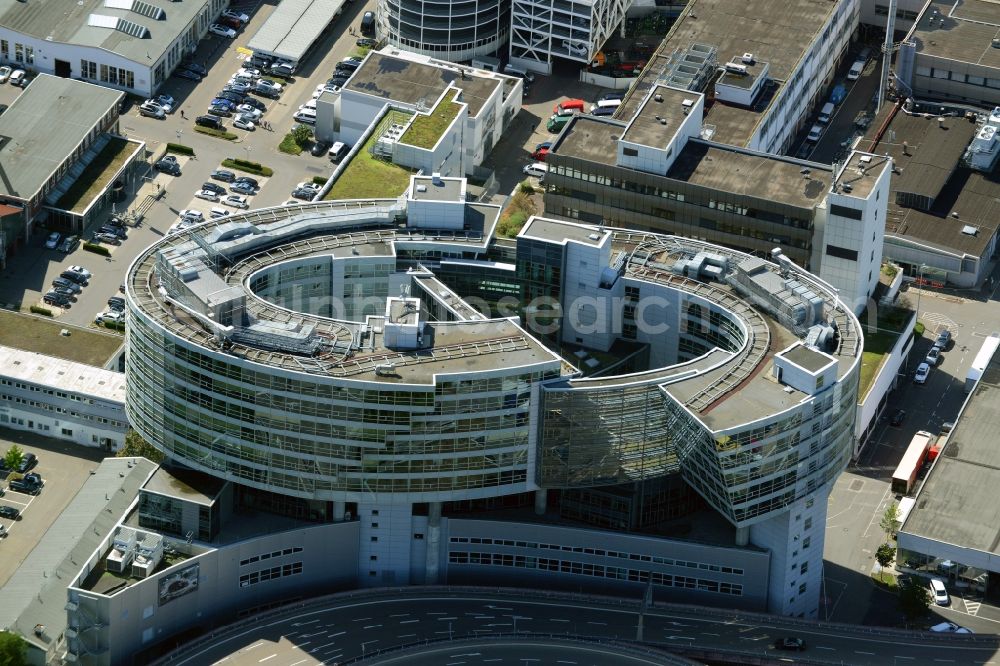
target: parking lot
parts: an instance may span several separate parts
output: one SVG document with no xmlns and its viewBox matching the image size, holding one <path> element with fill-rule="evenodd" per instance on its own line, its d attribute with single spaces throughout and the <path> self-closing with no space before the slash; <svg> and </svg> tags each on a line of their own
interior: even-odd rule
<svg viewBox="0 0 1000 666">
<path fill-rule="evenodd" d="M 0 588 L 4 585 L 34 548 L 42 536 L 73 499 L 93 470 L 97 469 L 100 460 L 109 454 L 101 450 L 80 447 L 30 433 L 0 428 L 0 454 L 6 453 L 12 444 L 17 444 L 25 452 L 37 454 L 38 464 L 32 471 L 39 473 L 44 481 L 44 487 L 39 494 L 34 496 L 13 491 L 8 488 L 9 479 L 4 477 L 2 483 L 6 493 L 0 499 L 0 505 L 13 507 L 20 512 L 20 520 L 0 519 L 0 523 L 8 533 L 0 542 Z"/>
</svg>

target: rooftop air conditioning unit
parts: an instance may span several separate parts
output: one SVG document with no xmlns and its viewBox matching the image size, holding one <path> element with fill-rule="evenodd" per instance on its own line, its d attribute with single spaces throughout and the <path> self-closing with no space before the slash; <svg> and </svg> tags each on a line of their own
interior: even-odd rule
<svg viewBox="0 0 1000 666">
<path fill-rule="evenodd" d="M 748 73 L 747 66 L 737 63 L 726 63 L 725 68 L 727 72 L 745 75 Z"/>
<path fill-rule="evenodd" d="M 741 59 L 744 64 L 752 65 L 755 63 L 755 59 L 753 53 L 747 52 L 742 55 Z"/>
</svg>

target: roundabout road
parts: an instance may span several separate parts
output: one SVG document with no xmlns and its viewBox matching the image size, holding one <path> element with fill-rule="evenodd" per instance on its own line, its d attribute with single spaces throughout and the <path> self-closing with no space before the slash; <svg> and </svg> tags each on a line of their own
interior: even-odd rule
<svg viewBox="0 0 1000 666">
<path fill-rule="evenodd" d="M 635 641 L 639 619 L 639 602 L 533 591 L 414 587 L 402 589 L 357 591 L 310 601 L 240 622 L 188 643 L 186 647 L 164 658 L 160 663 L 193 666 L 206 664 L 288 666 L 343 663 L 385 650 L 432 640 L 524 633 L 586 637 L 591 640 Z M 718 609 L 658 604 L 643 614 L 643 638 L 646 643 L 676 652 L 728 652 L 793 661 L 797 653 L 777 652 L 771 647 L 778 637 L 795 636 L 805 640 L 810 663 L 851 664 L 871 666 L 890 664 L 1000 664 L 998 636 L 956 636 L 824 623 Z M 535 657 L 533 647 L 517 661 Z"/>
</svg>

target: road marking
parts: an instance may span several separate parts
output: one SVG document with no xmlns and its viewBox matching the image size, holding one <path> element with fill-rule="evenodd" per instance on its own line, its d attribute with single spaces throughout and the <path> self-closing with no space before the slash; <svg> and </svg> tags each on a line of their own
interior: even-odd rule
<svg viewBox="0 0 1000 666">
<path fill-rule="evenodd" d="M 345 634 L 347 632 L 345 631 L 340 631 L 340 632 L 333 634 L 330 635 L 331 638 L 334 638 Z"/>
<path fill-rule="evenodd" d="M 452 621 L 457 620 L 457 617 L 440 617 L 435 619 L 442 621 Z"/>
<path fill-rule="evenodd" d="M 592 621 L 588 621 L 588 624 L 606 626 L 607 624 L 606 622 Z"/>
<path fill-rule="evenodd" d="M 557 660 L 557 662 L 555 663 L 562 664 L 576 664 L 578 663 L 574 661 L 562 660 Z"/>
<path fill-rule="evenodd" d="M 403 620 L 398 623 L 400 624 L 404 624 L 417 623 L 421 620 L 415 619 L 411 619 L 413 620 Z"/>
<path fill-rule="evenodd" d="M 447 661 L 446 666 L 459 666 L 468 662 L 464 661 L 458 661 L 456 662 L 448 662 Z"/>
<path fill-rule="evenodd" d="M 277 656 L 277 654 L 273 654 L 269 656 L 259 660 L 259 663 L 262 663 L 271 659 Z"/>
<path fill-rule="evenodd" d="M 306 662 L 308 660 L 304 659 L 299 661 L 298 661 L 291 664 L 288 666 L 298 666 L 298 665 Z"/>
<path fill-rule="evenodd" d="M 870 656 L 874 656 L 875 653 L 855 650 L 855 653 L 858 654 Z"/>
<path fill-rule="evenodd" d="M 671 635 L 664 637 L 668 640 L 696 640 L 695 637 Z"/>
<path fill-rule="evenodd" d="M 310 653 L 313 652 L 335 645 L 336 641 L 332 641 L 328 643 L 317 647 L 310 651 Z"/>
<path fill-rule="evenodd" d="M 381 624 L 376 624 L 372 625 L 364 625 L 363 630 L 371 629 L 374 628 L 378 628 L 382 626 Z"/>
<path fill-rule="evenodd" d="M 352 620 L 355 622 L 357 622 L 368 621 L 372 619 L 371 617 L 368 617 L 364 618 L 359 618 Z"/>
<path fill-rule="evenodd" d="M 410 615 L 409 613 L 401 613 L 397 614 L 392 614 L 388 617 L 406 617 Z"/>
<path fill-rule="evenodd" d="M 701 632 L 702 635 L 718 637 L 721 636 L 721 635 L 717 633 L 707 632 Z"/>
<path fill-rule="evenodd" d="M 418 635 L 414 633 L 410 633 L 412 634 L 408 634 L 398 635 L 397 638 L 406 638 L 415 637 Z"/>
<path fill-rule="evenodd" d="M 904 659 L 905 660 L 911 660 L 915 659 L 914 657 L 906 656 L 900 656 L 896 655 L 893 657 L 895 661 L 896 660 Z"/>
<path fill-rule="evenodd" d="M 425 614 L 430 615 L 445 615 L 448 613 L 442 612 L 428 612 Z"/>
<path fill-rule="evenodd" d="M 550 618 L 549 621 L 552 622 L 557 622 L 568 623 L 571 621 L 567 619 L 555 618 Z"/>
<path fill-rule="evenodd" d="M 836 649 L 835 648 L 824 646 L 815 646 L 815 649 L 821 649 L 826 650 L 833 651 Z"/>
<path fill-rule="evenodd" d="M 936 662 L 951 663 L 955 661 L 951 659 L 941 659 L 937 658 L 933 660 Z"/>
<path fill-rule="evenodd" d="M 294 624 L 291 626 L 303 626 L 319 622 L 319 619 L 315 619 L 307 622 L 303 622 Z"/>
</svg>

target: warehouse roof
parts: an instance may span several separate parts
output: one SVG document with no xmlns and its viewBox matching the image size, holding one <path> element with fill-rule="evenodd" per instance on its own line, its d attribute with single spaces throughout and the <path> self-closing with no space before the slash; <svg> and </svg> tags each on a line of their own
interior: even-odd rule
<svg viewBox="0 0 1000 666">
<path fill-rule="evenodd" d="M 114 402 L 124 403 L 125 395 L 125 374 L 63 359 L 4 346 L 0 346 L 0 374 L 7 378 L 19 380 L 68 392 L 83 394 Z"/>
<path fill-rule="evenodd" d="M 101 119 L 118 105 L 125 94 L 119 91 L 83 82 L 42 74 L 34 80 L 0 117 L 0 193 L 23 200 L 31 199 L 84 140 Z"/>
</svg>

